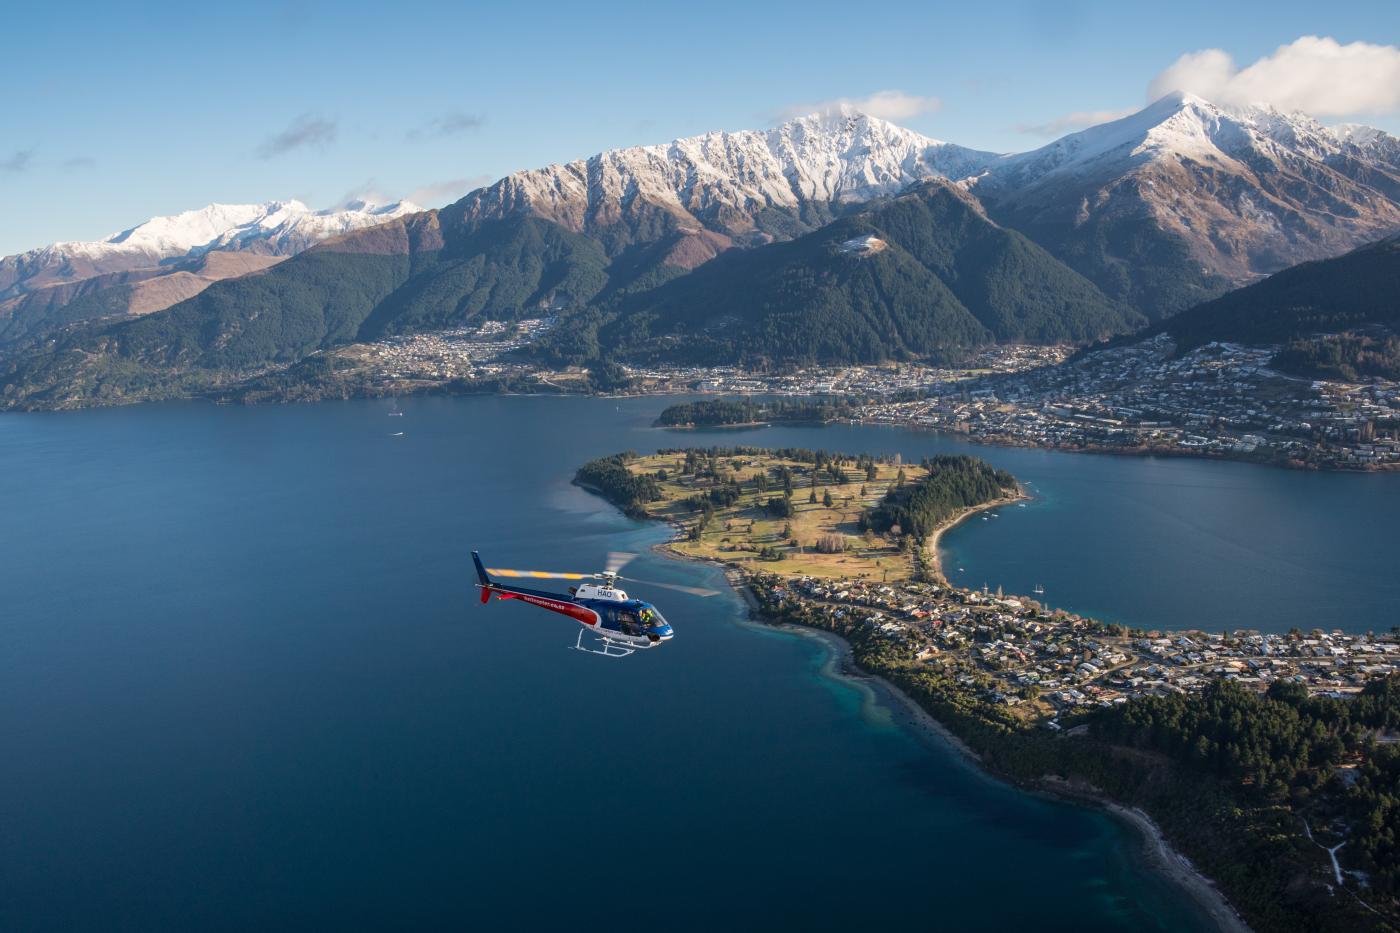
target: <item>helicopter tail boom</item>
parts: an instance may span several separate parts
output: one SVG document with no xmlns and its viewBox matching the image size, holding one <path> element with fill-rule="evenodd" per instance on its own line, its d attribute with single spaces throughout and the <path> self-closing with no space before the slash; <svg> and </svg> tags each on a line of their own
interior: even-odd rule
<svg viewBox="0 0 1400 933">
<path fill-rule="evenodd" d="M 478 552 L 474 550 L 472 556 L 481 586 L 490 586 L 492 581 L 485 568 L 482 562 Z"/>
<path fill-rule="evenodd" d="M 489 602 L 492 590 L 492 581 L 485 568 L 479 556 L 478 552 L 474 550 L 472 556 L 477 572 L 479 580 L 479 586 L 481 591 L 480 600 L 483 605 Z"/>
<path fill-rule="evenodd" d="M 529 604 L 568 616 L 589 627 L 599 624 L 600 620 L 598 613 L 575 602 L 571 599 L 556 593 L 495 582 L 481 560 L 477 552 L 473 550 L 472 555 L 477 570 L 482 604 L 488 603 L 493 594 L 499 599 L 517 599 Z"/>
</svg>

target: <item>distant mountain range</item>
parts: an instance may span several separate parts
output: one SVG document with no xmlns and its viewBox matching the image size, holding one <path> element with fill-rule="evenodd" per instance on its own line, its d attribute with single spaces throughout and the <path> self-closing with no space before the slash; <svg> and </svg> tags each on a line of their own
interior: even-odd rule
<svg viewBox="0 0 1400 933">
<path fill-rule="evenodd" d="M 1076 133 L 1032 152 L 1003 156 L 935 140 L 863 114 L 835 111 L 804 117 L 767 131 L 708 134 L 663 145 L 609 151 L 585 160 L 512 174 L 437 212 L 402 204 L 343 212 L 233 213 L 135 229 L 103 242 L 104 265 L 67 243 L 0 260 L 0 381 L 9 404 L 60 405 L 186 393 L 288 365 L 317 350 L 396 333 L 427 331 L 481 316 L 506 319 L 558 313 L 562 325 L 540 352 L 570 363 L 600 358 L 737 360 L 768 364 L 948 356 L 992 341 L 1085 342 L 1165 317 L 1300 261 L 1329 257 L 1400 230 L 1400 140 L 1368 127 L 1325 128 L 1309 117 L 1261 108 L 1229 109 L 1175 93 L 1129 117 Z M 27 349 L 3 356 L 6 332 L 21 334 Z M 166 280 L 160 295 L 146 295 L 153 268 Z M 179 303 L 130 321 L 169 298 Z"/>
<path fill-rule="evenodd" d="M 247 205 L 216 204 L 170 216 L 156 217 L 99 241 L 58 243 L 0 259 L 0 347 L 83 319 L 151 313 L 193 296 L 216 281 L 258 271 L 326 239 L 423 210 L 409 201 L 380 206 L 357 200 L 337 209 L 316 211 L 296 200 Z"/>
</svg>

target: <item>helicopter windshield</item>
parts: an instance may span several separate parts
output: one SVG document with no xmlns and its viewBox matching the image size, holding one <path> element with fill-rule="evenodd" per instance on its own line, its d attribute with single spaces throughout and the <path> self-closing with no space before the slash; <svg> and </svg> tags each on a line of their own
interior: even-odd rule
<svg viewBox="0 0 1400 933">
<path fill-rule="evenodd" d="M 659 611 L 649 604 L 643 604 L 639 612 L 640 618 L 644 626 L 648 628 L 657 628 L 667 625 L 666 621 Z"/>
</svg>

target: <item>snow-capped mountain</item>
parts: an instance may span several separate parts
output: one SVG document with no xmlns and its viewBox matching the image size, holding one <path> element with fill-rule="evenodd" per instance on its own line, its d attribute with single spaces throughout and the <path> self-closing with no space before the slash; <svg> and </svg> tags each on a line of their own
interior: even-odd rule
<svg viewBox="0 0 1400 933">
<path fill-rule="evenodd" d="M 1352 126 L 1331 130 L 1303 113 L 1286 114 L 1270 107 L 1223 108 L 1193 95 L 1176 93 L 1160 99 L 1136 114 L 1072 134 L 1034 151 L 1002 157 L 965 182 L 998 220 L 1032 236 L 1111 292 L 1155 316 L 1172 312 L 1222 290 L 1302 261 L 1336 255 L 1400 228 L 1400 141 L 1376 129 Z"/>
<path fill-rule="evenodd" d="M 658 145 L 606 151 L 587 159 L 515 173 L 453 205 L 467 223 L 529 215 L 602 240 L 611 255 L 638 243 L 661 244 L 664 264 L 690 270 L 728 248 L 788 238 L 819 226 L 856 204 L 900 192 L 927 178 L 958 180 L 989 207 L 992 218 L 1029 235 L 1116 297 L 1159 317 L 1296 262 L 1338 254 L 1400 228 L 1400 141 L 1380 131 L 1354 125 L 1331 130 L 1304 114 L 1285 114 L 1269 107 L 1223 108 L 1187 93 L 1166 96 L 1131 116 L 1074 133 L 1032 152 L 1002 156 L 936 140 L 863 114 L 841 109 L 803 117 L 766 131 L 715 132 Z"/>
<path fill-rule="evenodd" d="M 609 150 L 586 159 L 515 173 L 469 195 L 460 206 L 468 223 L 525 214 L 543 218 L 574 232 L 597 234 L 621 224 L 628 226 L 659 220 L 669 229 L 705 237 L 715 249 L 733 240 L 763 242 L 779 229 L 793 232 L 793 218 L 807 206 L 864 202 L 879 196 L 897 193 L 925 178 L 961 178 L 981 171 L 996 155 L 939 141 L 850 109 L 835 109 L 792 120 L 767 131 L 713 132 L 658 145 Z M 796 232 L 811 225 L 799 223 Z"/>
<path fill-rule="evenodd" d="M 154 217 L 136 226 L 97 241 L 61 242 L 0 259 L 0 299 L 59 283 L 69 283 L 97 276 L 154 268 L 200 257 L 212 251 L 243 251 L 272 256 L 290 256 L 328 238 L 421 211 L 419 206 L 403 201 L 382 206 L 358 201 L 330 210 L 314 210 L 298 200 L 246 205 L 215 204 L 169 216 Z"/>
</svg>

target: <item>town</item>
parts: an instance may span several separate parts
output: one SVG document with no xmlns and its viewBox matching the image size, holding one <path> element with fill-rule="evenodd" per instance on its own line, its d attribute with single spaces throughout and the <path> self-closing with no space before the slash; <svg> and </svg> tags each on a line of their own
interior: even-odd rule
<svg viewBox="0 0 1400 933">
<path fill-rule="evenodd" d="M 1279 348 L 1213 343 L 1178 356 L 1170 337 L 1159 335 L 1142 342 L 1074 354 L 1072 348 L 1016 345 L 987 348 L 957 365 L 938 366 L 916 363 L 807 368 L 775 373 L 748 372 L 736 367 L 622 366 L 623 385 L 606 390 L 623 394 L 701 394 L 839 397 L 850 402 L 853 420 L 934 430 L 982 443 L 1121 453 L 1218 457 L 1313 469 L 1400 469 L 1400 384 L 1379 380 L 1357 384 L 1310 380 L 1286 375 L 1269 367 Z M 334 351 L 341 360 L 351 361 L 374 392 L 409 391 L 453 384 L 467 387 L 507 383 L 516 391 L 598 391 L 586 368 L 543 369 L 518 353 L 553 328 L 556 318 L 544 317 L 512 323 L 488 321 L 474 327 L 394 338 Z"/>
<path fill-rule="evenodd" d="M 1273 634 L 1247 630 L 1225 633 L 1134 631 L 1046 607 L 1032 599 L 953 587 L 940 583 L 906 581 L 901 583 L 755 572 L 747 580 L 763 602 L 778 610 L 801 607 L 808 622 L 835 630 L 857 628 L 888 645 L 899 659 L 955 676 L 958 683 L 988 701 L 1012 707 L 1018 717 L 1058 730 L 1061 715 L 1080 708 L 1118 704 L 1134 697 L 1196 690 L 1221 677 L 1262 692 L 1277 679 L 1303 683 L 1311 693 L 1339 696 L 1358 692 L 1366 681 L 1400 671 L 1400 641 L 1393 632 L 1357 635 L 1320 631 Z"/>
<path fill-rule="evenodd" d="M 1169 337 L 1161 335 L 1141 343 L 1095 351 L 1061 364 L 992 375 L 931 388 L 924 399 L 869 404 L 859 410 L 861 420 L 936 428 L 982 442 L 1071 449 L 1167 454 L 1191 454 L 1257 460 L 1304 468 L 1378 469 L 1400 467 L 1400 384 L 1378 381 L 1358 385 L 1291 378 L 1268 368 L 1277 349 L 1213 343 L 1177 357 Z"/>
</svg>

